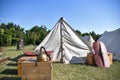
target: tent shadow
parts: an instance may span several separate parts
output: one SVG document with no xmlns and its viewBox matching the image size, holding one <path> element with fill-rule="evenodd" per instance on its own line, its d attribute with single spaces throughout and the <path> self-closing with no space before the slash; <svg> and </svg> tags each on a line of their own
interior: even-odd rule
<svg viewBox="0 0 120 80">
<path fill-rule="evenodd" d="M 22 54 L 14 58 L 8 60 L 15 61 L 17 62 L 18 59 L 24 56 L 24 54 Z"/>
<path fill-rule="evenodd" d="M 17 66 L 17 63 L 16 63 L 10 62 L 12 63 L 8 63 L 7 66 Z"/>
<path fill-rule="evenodd" d="M 71 64 L 76 64 L 74 63 L 78 64 L 85 64 L 86 60 L 86 57 L 79 57 L 73 56 L 71 60 L 70 61 Z M 78 62 L 79 62 L 80 63 L 78 63 Z"/>
<path fill-rule="evenodd" d="M 4 78 L 0 78 L 0 80 L 21 80 L 21 78 L 19 77 L 2 77 Z"/>
<path fill-rule="evenodd" d="M 1 57 L 0 55 L 0 63 L 5 62 L 5 61 L 9 60 L 9 57 Z"/>
<path fill-rule="evenodd" d="M 10 75 L 8 74 L 13 75 L 17 75 L 17 69 L 7 69 L 3 71 L 0 73 L 1 74 L 3 74 Z"/>
</svg>

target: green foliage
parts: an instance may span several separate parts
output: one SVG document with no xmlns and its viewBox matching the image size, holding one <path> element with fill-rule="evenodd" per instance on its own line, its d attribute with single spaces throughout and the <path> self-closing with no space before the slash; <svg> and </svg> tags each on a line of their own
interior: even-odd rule
<svg viewBox="0 0 120 80">
<path fill-rule="evenodd" d="M 24 29 L 25 28 L 22 28 L 18 25 L 15 24 L 11 22 L 7 24 L 3 23 L 0 25 L 0 46 L 7 46 L 16 45 L 17 42 L 19 38 L 25 39 L 24 40 L 26 45 L 27 43 L 27 45 L 31 44 L 35 45 L 38 44 L 44 39 L 48 32 L 47 33 L 47 29 L 45 25 L 41 25 L 41 27 L 37 26 L 33 26 L 33 28 L 27 31 L 26 32 L 25 34 Z"/>
<path fill-rule="evenodd" d="M 85 36 L 91 35 L 95 41 L 97 41 L 101 35 L 100 34 L 96 34 L 94 31 L 87 33 L 82 33 L 78 30 L 74 31 L 80 36 L 84 37 Z"/>
<path fill-rule="evenodd" d="M 3 29 L 7 29 L 7 25 L 5 23 L 1 23 L 0 28 Z"/>
<path fill-rule="evenodd" d="M 4 35 L 0 34 L 0 47 L 2 47 L 4 42 L 3 41 L 3 36 Z"/>
<path fill-rule="evenodd" d="M 7 46 L 11 46 L 12 41 L 12 37 L 13 36 L 9 35 L 7 37 Z"/>
<path fill-rule="evenodd" d="M 90 34 L 88 33 L 83 33 L 82 36 L 88 36 Z"/>
<path fill-rule="evenodd" d="M 0 29 L 0 34 L 3 35 L 4 33 L 4 29 Z"/>
<path fill-rule="evenodd" d="M 25 45 L 34 44 L 32 45 L 37 45 L 41 43 L 42 41 L 51 30 L 47 30 L 47 27 L 45 25 L 37 26 L 39 25 L 34 26 L 29 30 L 24 31 L 24 27 L 23 29 L 22 27 L 11 22 L 7 24 L 3 23 L 1 23 L 0 28 L 0 46 L 9 46 L 16 45 L 19 38 L 23 39 L 25 44 Z M 79 36 L 91 35 L 92 36 L 94 40 L 99 40 L 97 39 L 101 36 L 98 34 L 97 34 L 93 31 L 89 33 L 82 33 L 78 30 L 75 30 L 75 31 L 78 35 Z"/>
<path fill-rule="evenodd" d="M 96 42 L 97 41 L 101 35 L 97 34 L 93 31 L 89 33 L 93 38 Z"/>
<path fill-rule="evenodd" d="M 7 24 L 3 23 L 0 25 L 0 36 L 1 34 L 0 39 L 0 44 L 1 42 L 0 46 L 7 46 L 16 45 L 16 41 L 18 41 L 15 39 L 19 38 L 23 38 L 24 40 L 25 32 L 24 34 L 24 29 L 19 26 L 20 25 L 15 25 L 15 24 L 10 22 L 10 23 Z"/>
<path fill-rule="evenodd" d="M 75 31 L 80 37 L 82 34 L 79 30 L 75 30 Z"/>
<path fill-rule="evenodd" d="M 33 28 L 29 30 L 26 31 L 26 42 L 29 44 L 37 45 L 35 44 L 39 45 L 38 44 L 45 38 L 47 34 L 47 30 L 46 26 L 42 25 L 41 27 L 37 26 L 33 26 Z"/>
</svg>

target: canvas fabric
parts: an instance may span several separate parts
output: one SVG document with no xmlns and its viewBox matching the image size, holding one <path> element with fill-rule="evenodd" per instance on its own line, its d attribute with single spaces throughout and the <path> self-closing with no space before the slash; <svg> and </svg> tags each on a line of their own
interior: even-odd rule
<svg viewBox="0 0 120 80">
<path fill-rule="evenodd" d="M 52 52 L 51 57 L 52 61 L 60 61 L 62 59 L 64 63 L 85 63 L 86 61 L 86 57 L 88 52 L 89 54 L 90 50 L 87 44 L 85 44 L 85 42 L 79 37 L 78 37 L 74 31 L 66 21 L 62 19 L 60 19 L 56 24 L 51 31 L 42 42 L 38 45 L 34 51 L 40 52 L 39 51 L 40 47 L 43 46 L 47 49 L 45 50 L 51 51 L 49 50 L 53 50 L 53 54 Z"/>
<path fill-rule="evenodd" d="M 105 31 L 99 39 L 99 41 L 103 42 L 104 43 L 106 47 L 108 52 L 112 53 L 113 57 L 113 59 L 117 59 L 120 60 L 120 44 L 119 43 L 120 39 L 119 34 L 120 36 L 120 27 L 119 29 L 112 31 L 109 32 Z"/>
<path fill-rule="evenodd" d="M 90 35 L 86 36 L 82 37 L 82 38 L 86 43 L 87 45 L 88 43 L 89 47 L 93 48 L 91 47 L 93 47 L 93 43 L 96 41 L 91 37 L 93 36 Z"/>
</svg>

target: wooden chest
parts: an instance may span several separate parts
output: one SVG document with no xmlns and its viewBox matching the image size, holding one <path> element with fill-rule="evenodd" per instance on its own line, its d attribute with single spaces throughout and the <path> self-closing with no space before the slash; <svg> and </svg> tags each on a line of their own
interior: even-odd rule
<svg viewBox="0 0 120 80">
<path fill-rule="evenodd" d="M 36 57 L 35 56 L 33 57 L 22 57 L 17 60 L 18 73 L 18 77 L 21 77 L 22 71 L 22 62 L 25 61 L 34 61 L 35 62 L 36 61 Z"/>
<path fill-rule="evenodd" d="M 38 63 L 28 61 L 24 61 L 23 63 L 22 61 L 22 74 L 21 79 L 24 80 L 52 80 L 52 63 L 50 62 L 36 62 Z"/>
</svg>

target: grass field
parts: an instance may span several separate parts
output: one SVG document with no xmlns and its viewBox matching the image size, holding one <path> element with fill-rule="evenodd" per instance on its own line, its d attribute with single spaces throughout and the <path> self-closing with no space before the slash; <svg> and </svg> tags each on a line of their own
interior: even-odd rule
<svg viewBox="0 0 120 80">
<path fill-rule="evenodd" d="M 92 66 L 85 64 L 67 64 L 57 63 L 53 63 L 53 80 L 120 80 L 120 62 L 118 61 L 114 61 L 110 68 L 104 68 L 93 66 Z M 21 80 L 21 78 L 17 76 L 17 66 L 16 62 L 18 58 L 22 55 L 23 55 L 23 51 L 21 50 L 16 50 L 16 47 L 14 46 L 10 47 L 4 47 L 2 53 L 3 53 L 0 57 L 8 56 L 10 59 L 10 60 L 3 63 L 0 63 L 0 80 Z M 35 47 L 31 45 L 25 47 L 25 51 L 30 50 L 31 50 Z"/>
</svg>

